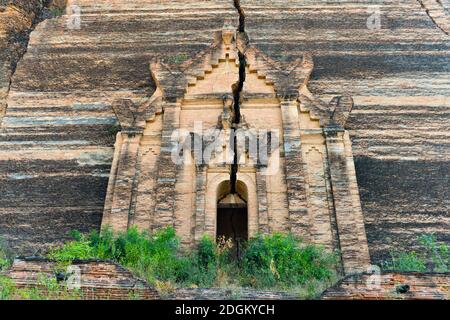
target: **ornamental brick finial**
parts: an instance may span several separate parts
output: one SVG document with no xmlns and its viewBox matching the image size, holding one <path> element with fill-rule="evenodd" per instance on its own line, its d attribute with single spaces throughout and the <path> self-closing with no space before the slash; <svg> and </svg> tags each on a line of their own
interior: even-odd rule
<svg viewBox="0 0 450 320">
<path fill-rule="evenodd" d="M 224 44 L 229 45 L 231 44 L 234 38 L 236 31 L 235 27 L 232 25 L 231 21 L 225 20 L 224 24 L 222 28 L 222 39 L 224 43 Z"/>
</svg>

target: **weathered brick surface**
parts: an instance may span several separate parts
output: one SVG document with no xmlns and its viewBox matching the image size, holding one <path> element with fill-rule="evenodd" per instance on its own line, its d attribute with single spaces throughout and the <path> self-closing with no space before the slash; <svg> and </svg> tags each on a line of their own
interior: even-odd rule
<svg viewBox="0 0 450 320">
<path fill-rule="evenodd" d="M 49 8 L 53 9 L 63 7 L 66 0 L 0 0 L 0 95 L 0 125 L 7 106 L 6 100 L 10 87 L 11 78 L 16 68 L 18 62 L 26 51 L 30 33 L 37 23 L 51 16 Z"/>
<path fill-rule="evenodd" d="M 117 264 L 109 261 L 92 260 L 80 261 L 72 262 L 72 266 L 78 267 L 81 273 L 81 298 L 91 300 L 118 300 L 141 299 L 150 300 L 159 299 L 159 294 L 144 281 L 133 276 L 128 270 Z M 40 258 L 16 258 L 11 268 L 6 274 L 15 284 L 17 288 L 32 287 L 39 287 L 39 277 L 56 277 L 55 272 L 57 265 L 53 262 Z"/>
<path fill-rule="evenodd" d="M 419 232 L 436 232 L 440 241 L 448 242 L 448 114 L 448 20 L 441 3 L 426 0 L 414 1 L 322 1 L 240 0 L 246 23 L 246 35 L 237 35 L 239 49 L 246 52 L 248 67 L 242 95 L 242 113 L 251 128 L 282 128 L 282 173 L 263 182 L 253 166 L 241 166 L 258 198 L 253 205 L 252 230 L 293 230 L 307 239 L 334 248 L 346 243 L 350 257 L 358 257 L 367 235 L 372 262 L 380 262 L 392 247 L 409 248 Z M 223 109 L 218 97 L 237 81 L 238 60 L 233 49 L 228 61 L 222 57 L 220 32 L 225 20 L 235 29 L 238 17 L 232 1 L 106 1 L 78 0 L 82 13 L 80 30 L 68 30 L 65 16 L 41 22 L 32 34 L 27 53 L 21 60 L 9 86 L 10 69 L 0 75 L 2 88 L 11 88 L 7 98 L 8 106 L 0 131 L 0 234 L 16 249 L 28 253 L 66 239 L 68 229 L 99 229 L 102 213 L 119 212 L 118 229 L 133 224 L 146 229 L 173 224 L 188 243 L 207 230 L 214 230 L 213 206 L 208 206 L 208 188 L 212 175 L 227 172 L 227 167 L 210 169 L 198 166 L 185 172 L 170 161 L 168 152 L 170 131 L 177 127 L 191 129 L 193 120 L 202 119 L 207 127 L 214 127 Z M 156 86 L 152 78 L 158 73 L 164 81 L 164 103 L 182 104 L 180 114 L 140 115 L 137 127 L 146 129 L 140 142 L 127 150 L 110 170 L 114 155 L 115 124 L 121 123 L 125 132 L 133 123 L 111 107 L 123 98 L 133 102 L 138 108 L 145 107 Z M 328 102 L 339 93 L 352 94 L 355 105 L 347 123 L 353 145 L 352 153 L 345 138 L 327 151 L 322 129 L 332 120 L 340 126 L 349 114 L 332 115 L 334 108 L 346 108 L 345 98 Z M 36 10 L 35 2 L 11 1 L 32 6 L 18 19 L 9 11 L 0 12 L 1 25 L 9 35 L 26 33 Z M 369 5 L 380 5 L 382 30 L 370 30 L 366 26 Z M 187 202 L 191 197 L 186 181 L 176 180 L 183 172 L 194 177 L 192 213 Z M 363 221 L 353 165 L 353 156 L 362 201 Z M 199 108 L 197 98 L 211 103 L 207 112 Z M 106 189 L 108 184 L 118 183 L 115 202 L 113 188 Z M 188 87 L 187 103 L 179 102 Z M 325 164 L 316 166 L 321 156 Z M 106 214 L 103 223 L 110 221 Z"/>
<path fill-rule="evenodd" d="M 81 7 L 81 29 L 67 29 L 67 16 L 50 19 L 38 24 L 30 39 L 27 51 L 14 73 L 7 101 L 8 107 L 0 129 L 0 235 L 14 249 L 24 253 L 30 253 L 68 239 L 68 231 L 75 228 L 86 232 L 100 227 L 112 159 L 115 134 L 113 125 L 118 122 L 111 106 L 117 99 L 126 98 L 138 103 L 155 89 L 149 70 L 150 61 L 157 56 L 169 62 L 193 56 L 209 45 L 214 31 L 221 28 L 226 17 L 235 18 L 235 9 L 230 1 L 174 1 L 146 0 L 140 1 L 80 0 L 75 3 Z M 21 30 L 22 20 L 12 17 L 7 24 Z M 1 73 L 1 83 L 9 84 L 9 75 Z M 4 11 L 0 13 L 0 27 L 4 21 Z M 2 49 L 0 55 L 7 53 Z"/>
<path fill-rule="evenodd" d="M 353 150 L 371 258 L 374 264 L 388 258 L 389 250 L 394 249 L 408 250 L 417 244 L 416 237 L 422 233 L 435 232 L 441 242 L 449 243 L 449 204 L 448 187 L 450 162 L 448 131 L 450 99 L 449 94 L 449 35 L 442 31 L 448 28 L 450 17 L 443 1 L 426 0 L 352 1 L 308 0 L 304 1 L 266 0 L 240 0 L 246 18 L 246 29 L 250 42 L 275 60 L 294 61 L 305 52 L 312 52 L 315 67 L 309 83 L 310 91 L 327 102 L 337 93 L 347 93 L 353 97 L 355 105 L 347 124 L 353 144 Z M 367 21 L 371 14 L 368 9 L 373 6 L 380 6 L 381 30 L 372 30 L 367 27 Z"/>
<path fill-rule="evenodd" d="M 185 288 L 181 289 L 177 289 L 169 295 L 169 299 L 182 300 L 227 300 L 231 299 L 248 300 L 288 300 L 295 299 L 295 297 L 287 293 L 283 292 L 267 291 L 248 289 L 243 288 L 239 289 L 203 288 Z"/>
<path fill-rule="evenodd" d="M 407 273 L 406 272 L 383 272 L 378 279 L 374 275 L 366 274 L 361 274 L 349 276 L 342 280 L 334 286 L 328 289 L 322 294 L 321 299 L 326 300 L 335 300 L 339 299 L 348 300 L 354 299 L 375 300 L 422 300 L 426 299 L 443 300 L 448 300 L 450 293 L 450 274 L 446 273 L 442 274 L 436 273 L 419 273 L 411 272 Z M 402 288 L 407 289 L 407 291 L 402 293 Z"/>
<path fill-rule="evenodd" d="M 424 0 L 418 0 L 422 7 L 435 25 L 448 35 L 450 34 L 450 17 L 448 13 L 449 8 L 447 3 L 442 1 Z"/>
</svg>

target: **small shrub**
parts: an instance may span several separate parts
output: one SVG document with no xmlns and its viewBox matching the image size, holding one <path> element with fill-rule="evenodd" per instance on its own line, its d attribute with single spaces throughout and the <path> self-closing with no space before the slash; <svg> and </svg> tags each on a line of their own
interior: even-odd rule
<svg viewBox="0 0 450 320">
<path fill-rule="evenodd" d="M 280 287 L 284 288 L 301 285 L 312 279 L 321 280 L 327 280 L 332 278 L 334 273 L 335 255 L 326 253 L 320 248 L 314 245 L 302 245 L 301 241 L 292 235 L 284 235 L 277 233 L 270 236 L 264 236 L 260 235 L 249 241 L 248 246 L 244 253 L 242 262 L 244 279 L 246 279 L 247 284 L 257 287 L 265 288 Z"/>
<path fill-rule="evenodd" d="M 6 248 L 6 246 L 2 240 L 0 238 L 0 272 L 1 272 L 5 270 L 10 266 L 12 261 L 11 260 L 9 252 Z"/>
<path fill-rule="evenodd" d="M 217 261 L 217 251 L 216 244 L 214 240 L 207 236 L 203 236 L 198 246 L 198 254 L 197 252 L 198 259 L 198 263 L 201 268 L 207 268 L 211 265 L 216 263 Z"/>
<path fill-rule="evenodd" d="M 232 247 L 232 243 L 230 239 L 221 238 L 217 242 L 208 236 L 203 236 L 198 245 L 196 250 L 190 259 L 193 267 L 187 283 L 203 287 L 214 287 L 212 286 L 222 287 L 230 285 L 233 281 L 230 275 L 234 275 L 235 281 L 238 274 L 236 263 L 230 257 L 230 250 Z"/>
<path fill-rule="evenodd" d="M 423 234 L 418 237 L 418 242 L 423 248 L 423 252 L 419 253 L 415 251 L 406 252 L 402 251 L 390 251 L 391 259 L 383 262 L 382 264 L 383 268 L 388 270 L 409 271 L 426 272 L 424 271 L 433 272 L 448 272 L 449 268 L 449 247 L 445 244 L 438 244 L 436 236 L 433 234 Z"/>
<path fill-rule="evenodd" d="M 5 276 L 0 275 L 0 300 L 8 300 L 12 298 L 13 294 L 14 294 L 15 288 L 13 281 Z"/>
<path fill-rule="evenodd" d="M 94 251 L 89 242 L 84 239 L 79 241 L 72 241 L 67 243 L 60 248 L 51 250 L 48 256 L 50 259 L 61 262 L 70 262 L 77 259 L 80 260 L 85 259 L 89 259 L 95 257 Z"/>
<path fill-rule="evenodd" d="M 437 238 L 435 234 L 425 234 L 418 237 L 418 241 L 425 247 L 426 251 L 425 250 L 426 257 L 432 264 L 431 269 L 435 272 L 449 272 L 449 246 L 445 244 L 437 244 Z"/>
</svg>

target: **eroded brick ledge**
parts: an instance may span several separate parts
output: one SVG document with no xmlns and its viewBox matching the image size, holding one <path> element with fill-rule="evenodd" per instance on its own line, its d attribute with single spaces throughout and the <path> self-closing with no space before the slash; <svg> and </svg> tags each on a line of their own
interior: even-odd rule
<svg viewBox="0 0 450 320">
<path fill-rule="evenodd" d="M 81 274 L 81 289 L 83 299 L 90 300 L 128 300 L 132 297 L 148 300 L 160 299 L 158 292 L 147 284 L 147 282 L 132 275 L 131 272 L 115 262 L 100 260 L 74 260 L 72 265 L 80 268 Z M 55 277 L 56 263 L 43 258 L 31 257 L 33 258 L 16 258 L 11 269 L 7 274 L 15 283 L 17 288 L 23 288 L 36 286 L 41 276 Z"/>
<path fill-rule="evenodd" d="M 380 287 L 371 289 L 367 284 L 371 275 L 366 273 L 347 276 L 332 287 L 324 291 L 321 296 L 321 300 L 413 300 L 424 299 L 449 300 L 449 293 L 450 273 L 427 273 L 390 271 L 383 273 L 380 277 Z M 127 300 L 133 297 L 146 300 L 153 300 L 161 298 L 158 292 L 145 281 L 134 276 L 122 266 L 112 261 L 98 260 L 74 260 L 73 264 L 81 269 L 82 278 L 81 283 L 81 289 L 83 293 L 83 299 L 90 300 Z M 255 300 L 288 300 L 297 299 L 293 295 L 283 292 L 245 288 L 238 290 L 232 290 L 221 288 L 179 288 L 170 293 L 165 299 L 186 300 L 228 300 L 232 299 Z M 15 282 L 18 289 L 37 285 L 39 275 L 55 276 L 56 263 L 43 258 L 16 258 L 12 267 L 6 274 Z M 407 292 L 401 293 L 401 289 L 405 290 L 407 288 Z"/>
<path fill-rule="evenodd" d="M 425 299 L 444 300 L 448 300 L 450 293 L 449 289 L 450 279 L 450 273 L 429 273 L 407 272 L 399 272 L 394 271 L 390 272 L 386 272 L 380 275 L 380 282 L 378 287 L 373 287 L 367 286 L 373 275 L 366 273 L 348 276 L 332 287 L 328 289 L 322 294 L 321 299 L 326 300 L 421 300 Z"/>
</svg>

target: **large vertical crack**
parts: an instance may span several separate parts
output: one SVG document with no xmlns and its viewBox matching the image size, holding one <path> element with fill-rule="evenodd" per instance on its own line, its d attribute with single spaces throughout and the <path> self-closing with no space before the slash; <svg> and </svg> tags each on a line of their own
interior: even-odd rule
<svg viewBox="0 0 450 320">
<path fill-rule="evenodd" d="M 239 77 L 238 82 L 233 85 L 233 98 L 234 96 L 233 111 L 232 134 L 231 136 L 234 154 L 233 162 L 231 166 L 230 179 L 230 189 L 232 194 L 236 193 L 237 174 L 239 166 L 238 165 L 238 158 L 237 145 L 236 130 L 238 129 L 241 119 L 240 105 L 241 97 L 245 80 L 246 74 L 246 59 L 244 53 L 238 51 L 239 65 Z M 239 25 L 237 31 L 239 33 L 245 33 L 245 17 L 244 12 L 240 4 L 240 0 L 234 0 L 234 5 L 239 15 Z"/>
</svg>

